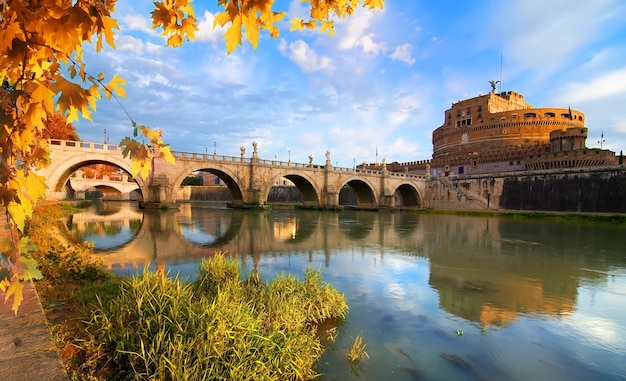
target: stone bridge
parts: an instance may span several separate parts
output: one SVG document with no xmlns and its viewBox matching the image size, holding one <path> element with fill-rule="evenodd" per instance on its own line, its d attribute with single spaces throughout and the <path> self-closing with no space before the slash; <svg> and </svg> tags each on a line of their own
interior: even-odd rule
<svg viewBox="0 0 626 381">
<path fill-rule="evenodd" d="M 336 167 L 331 164 L 330 153 L 326 154 L 325 165 L 314 164 L 311 159 L 307 164 L 260 159 L 255 143 L 251 157 L 246 157 L 244 147 L 239 157 L 172 151 L 177 163 L 171 164 L 159 158 L 153 160 L 151 174 L 145 179 L 137 178 L 136 183 L 143 197 L 143 206 L 147 208 L 176 207 L 176 192 L 185 178 L 195 171 L 209 172 L 221 178 L 228 187 L 232 195 L 232 207 L 239 208 L 259 207 L 265 203 L 273 185 L 282 178 L 288 178 L 302 193 L 302 206 L 309 208 L 339 208 L 339 193 L 344 186 L 349 186 L 356 192 L 357 208 L 370 209 L 402 207 L 415 208 L 423 207 L 427 185 L 427 177 L 404 173 L 389 172 L 384 164 L 381 171 Z M 106 164 L 118 167 L 130 173 L 131 161 L 122 155 L 122 147 L 108 144 L 59 140 L 49 140 L 51 165 L 37 172 L 45 177 L 48 188 L 45 196 L 49 199 L 63 199 L 65 185 L 72 175 L 82 167 L 94 164 Z"/>
<path fill-rule="evenodd" d="M 87 178 L 83 177 L 81 172 L 79 169 L 69 180 L 71 187 L 75 192 L 75 199 L 84 199 L 87 191 L 94 188 L 105 191 L 108 195 L 107 189 L 114 189 L 119 195 L 118 200 L 131 200 L 131 192 L 140 189 L 137 183 L 133 181 L 128 181 L 129 176 L 125 174 L 122 176 L 122 180 L 114 180 L 110 179 L 105 176 L 103 179 L 91 178 Z M 111 199 L 106 197 L 105 197 L 105 199 Z"/>
</svg>

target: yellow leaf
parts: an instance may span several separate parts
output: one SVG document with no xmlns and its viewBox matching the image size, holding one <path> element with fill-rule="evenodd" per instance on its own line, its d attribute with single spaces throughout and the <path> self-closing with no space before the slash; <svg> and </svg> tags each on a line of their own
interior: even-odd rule
<svg viewBox="0 0 626 381">
<path fill-rule="evenodd" d="M 364 7 L 368 7 L 371 9 L 383 9 L 384 4 L 384 0 L 364 0 L 363 5 Z"/>
<path fill-rule="evenodd" d="M 23 281 L 31 281 L 41 279 L 44 277 L 38 268 L 37 262 L 33 259 L 25 256 L 20 256 L 20 262 L 22 266 L 23 271 L 22 278 Z"/>
<path fill-rule="evenodd" d="M 294 18 L 292 19 L 291 20 L 291 26 L 290 31 L 298 30 L 301 31 L 304 29 L 303 21 L 300 19 Z"/>
<path fill-rule="evenodd" d="M 7 205 L 7 210 L 8 210 L 15 225 L 18 230 L 23 231 L 26 216 L 26 212 L 24 206 L 20 203 L 13 201 Z"/>
<path fill-rule="evenodd" d="M 231 21 L 231 20 L 228 13 L 226 12 L 221 12 L 217 14 L 216 14 L 213 27 L 215 28 L 218 24 L 222 27 L 227 23 Z"/>
<path fill-rule="evenodd" d="M 131 164 L 131 174 L 134 178 L 138 176 L 144 179 L 144 180 L 147 179 L 151 169 L 151 165 L 150 161 L 146 160 L 133 160 Z"/>
<path fill-rule="evenodd" d="M 188 40 L 194 40 L 195 38 L 195 31 L 199 29 L 196 25 L 197 21 L 194 17 L 190 16 L 182 20 L 182 23 L 180 29 L 180 34 L 184 36 L 185 35 L 186 35 Z"/>
<path fill-rule="evenodd" d="M 25 177 L 23 185 L 25 189 L 28 193 L 28 197 L 35 202 L 44 196 L 46 191 L 47 187 L 45 183 L 45 178 L 30 171 L 26 177 Z"/>
<path fill-rule="evenodd" d="M 167 46 L 169 46 L 175 48 L 180 46 L 183 44 L 183 40 L 181 36 L 177 34 L 174 34 L 169 37 L 167 41 Z"/>
<path fill-rule="evenodd" d="M 245 15 L 243 19 L 243 24 L 245 28 L 246 37 L 247 39 L 255 50 L 257 48 L 260 35 L 259 30 L 260 22 L 255 16 Z"/>
<path fill-rule="evenodd" d="M 320 32 L 323 32 L 327 30 L 330 36 L 333 37 L 334 37 L 334 23 L 331 21 L 322 21 L 322 24 L 320 28 Z"/>
<path fill-rule="evenodd" d="M 7 278 L 3 278 L 5 279 L 0 280 L 0 291 L 5 292 L 11 284 L 11 283 Z"/>
<path fill-rule="evenodd" d="M 242 38 L 242 23 L 241 16 L 237 15 L 232 21 L 231 25 L 224 34 L 224 37 L 226 41 L 226 45 L 227 53 L 228 54 L 232 53 L 237 47 L 237 46 L 241 44 Z"/>
<path fill-rule="evenodd" d="M 14 299 L 12 309 L 17 316 L 18 309 L 23 299 L 23 285 L 15 275 L 11 280 L 9 286 L 5 288 L 4 293 L 5 291 L 5 297 L 4 302 L 6 302 L 12 294 Z"/>
<path fill-rule="evenodd" d="M 159 130 L 154 130 L 146 126 L 140 125 L 138 128 L 142 135 L 149 139 L 151 143 L 155 144 L 159 144 L 161 140 L 161 131 Z"/>
<path fill-rule="evenodd" d="M 167 162 L 171 164 L 175 164 L 175 158 L 171 152 L 170 147 L 169 145 L 165 145 L 160 148 L 161 158 L 165 160 Z"/>
<path fill-rule="evenodd" d="M 114 93 L 118 96 L 125 98 L 126 94 L 125 90 L 122 86 L 126 84 L 126 81 L 121 77 L 116 74 L 115 74 L 113 78 L 111 80 L 106 86 L 109 91 L 106 92 L 107 98 L 108 99 L 110 100 L 112 93 Z"/>
</svg>

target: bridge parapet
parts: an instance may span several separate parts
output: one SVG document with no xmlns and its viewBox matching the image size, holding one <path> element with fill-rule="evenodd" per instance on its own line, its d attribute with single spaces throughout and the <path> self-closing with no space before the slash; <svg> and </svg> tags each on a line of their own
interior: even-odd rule
<svg viewBox="0 0 626 381">
<path fill-rule="evenodd" d="M 65 149 L 74 149 L 82 151 L 95 151 L 97 152 L 106 151 L 110 153 L 117 152 L 122 154 L 123 148 L 118 145 L 99 143 L 76 141 L 72 141 L 57 139 L 49 139 L 48 142 L 50 146 L 59 146 Z"/>
</svg>

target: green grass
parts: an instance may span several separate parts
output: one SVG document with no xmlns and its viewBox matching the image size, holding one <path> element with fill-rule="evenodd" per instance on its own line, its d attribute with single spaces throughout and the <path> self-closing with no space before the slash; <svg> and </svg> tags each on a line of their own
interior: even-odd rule
<svg viewBox="0 0 626 381">
<path fill-rule="evenodd" d="M 484 211 L 462 210 L 446 210 L 424 209 L 418 209 L 413 213 L 424 214 L 438 214 L 445 215 L 489 217 L 495 216 L 509 218 L 538 219 L 564 220 L 571 221 L 581 221 L 602 222 L 626 224 L 626 215 L 622 214 L 577 213 L 561 212 L 510 211 Z"/>
</svg>

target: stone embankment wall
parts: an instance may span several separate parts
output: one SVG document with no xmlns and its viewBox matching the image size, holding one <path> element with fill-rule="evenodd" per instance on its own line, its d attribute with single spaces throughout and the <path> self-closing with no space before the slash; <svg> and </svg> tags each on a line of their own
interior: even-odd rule
<svg viewBox="0 0 626 381">
<path fill-rule="evenodd" d="M 516 210 L 608 213 L 626 213 L 626 170 L 622 167 L 605 167 L 605 168 L 518 172 L 477 176 L 449 177 L 432 178 L 424 202 L 424 206 L 436 209 L 484 210 L 495 209 Z"/>
</svg>

